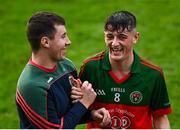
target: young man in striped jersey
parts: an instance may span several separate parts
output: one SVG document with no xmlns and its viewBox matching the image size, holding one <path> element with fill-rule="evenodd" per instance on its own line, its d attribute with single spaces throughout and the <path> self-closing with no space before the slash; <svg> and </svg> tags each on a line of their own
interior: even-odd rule
<svg viewBox="0 0 180 130">
<path fill-rule="evenodd" d="M 77 73 L 75 68 L 71 61 L 65 58 L 66 48 L 71 44 L 67 34 L 65 26 L 65 22 L 63 18 L 53 13 L 47 12 L 40 12 L 33 15 L 30 19 L 28 23 L 27 34 L 28 39 L 32 49 L 32 56 L 22 72 L 17 84 L 16 101 L 18 111 L 20 119 L 20 128 L 27 129 L 51 129 L 74 128 L 81 120 L 91 118 L 96 119 L 102 125 L 107 125 L 110 121 L 110 116 L 107 110 L 103 108 L 98 110 L 88 111 L 89 106 L 95 101 L 96 94 L 93 89 L 91 84 L 86 81 L 82 83 L 81 88 L 84 96 L 77 102 L 72 105 L 70 97 L 71 87 L 71 79 L 77 77 Z"/>
<path fill-rule="evenodd" d="M 83 82 L 86 80 L 90 82 L 96 91 L 97 95 L 95 102 L 92 106 L 93 109 L 97 109 L 102 107 L 106 108 L 109 112 L 111 116 L 111 128 L 154 128 L 170 128 L 169 122 L 167 116 L 171 111 L 167 90 L 162 69 L 146 61 L 142 58 L 137 55 L 133 48 L 134 44 L 138 41 L 139 37 L 139 32 L 136 31 L 136 20 L 135 16 L 131 13 L 127 11 L 119 11 L 112 14 L 107 20 L 105 24 L 104 31 L 105 42 L 108 49 L 85 60 L 81 68 L 80 73 L 80 78 Z M 95 122 L 91 122 L 87 124 L 87 128 L 102 128 Z M 73 87 L 72 91 L 73 95 L 81 94 L 81 89 Z"/>
</svg>

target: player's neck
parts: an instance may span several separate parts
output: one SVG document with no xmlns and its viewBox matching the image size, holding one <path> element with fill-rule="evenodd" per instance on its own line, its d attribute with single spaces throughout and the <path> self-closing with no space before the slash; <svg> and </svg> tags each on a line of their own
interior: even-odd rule
<svg viewBox="0 0 180 130">
<path fill-rule="evenodd" d="M 111 67 L 113 72 L 119 72 L 124 75 L 128 74 L 130 72 L 133 62 L 134 58 L 133 53 L 130 57 L 129 55 L 129 58 L 125 59 L 126 60 L 114 61 L 110 59 L 110 61 Z"/>
<path fill-rule="evenodd" d="M 32 61 L 39 65 L 49 69 L 53 68 L 57 63 L 52 61 L 46 53 L 39 51 L 35 53 L 32 53 Z"/>
</svg>

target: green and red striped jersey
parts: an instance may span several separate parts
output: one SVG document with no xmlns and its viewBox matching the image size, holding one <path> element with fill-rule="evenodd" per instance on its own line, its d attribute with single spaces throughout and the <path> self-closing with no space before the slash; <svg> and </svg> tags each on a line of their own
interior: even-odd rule
<svg viewBox="0 0 180 130">
<path fill-rule="evenodd" d="M 111 70 L 111 66 L 109 60 L 109 51 L 104 51 L 91 57 L 84 61 L 83 65 L 81 66 L 80 75 L 79 75 L 82 81 L 88 80 L 93 86 L 97 94 L 96 102 L 91 106 L 92 109 L 96 109 L 104 107 L 110 112 L 112 122 L 111 124 L 111 128 L 153 128 L 152 121 L 152 116 L 157 116 L 171 113 L 171 109 L 170 105 L 166 86 L 162 69 L 156 66 L 149 63 L 141 58 L 134 52 L 134 60 L 129 74 L 120 79 L 114 75 L 114 74 Z M 87 124 L 87 128 L 100 128 L 97 122 L 91 122 Z"/>
<path fill-rule="evenodd" d="M 20 128 L 25 129 L 70 129 L 75 128 L 77 124 L 81 121 L 82 117 L 87 120 L 86 115 L 88 118 L 88 111 L 83 104 L 79 102 L 72 104 L 70 96 L 71 88 L 71 83 L 69 80 L 69 76 L 77 77 L 77 72 L 74 66 L 70 60 L 66 59 L 58 62 L 54 68 L 50 69 L 46 68 L 35 63 L 31 59 L 25 67 L 19 78 L 17 86 L 16 97 L 16 103 L 19 116 L 20 120 Z"/>
</svg>

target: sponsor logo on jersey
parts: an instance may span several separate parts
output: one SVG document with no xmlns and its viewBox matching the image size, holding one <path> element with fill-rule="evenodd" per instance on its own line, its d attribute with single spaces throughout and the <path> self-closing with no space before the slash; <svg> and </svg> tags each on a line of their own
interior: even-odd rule
<svg viewBox="0 0 180 130">
<path fill-rule="evenodd" d="M 66 70 L 66 68 L 62 67 L 62 71 L 65 72 Z"/>
<path fill-rule="evenodd" d="M 133 91 L 130 95 L 130 101 L 135 104 L 140 103 L 142 101 L 143 97 L 141 92 L 137 91 Z"/>
<path fill-rule="evenodd" d="M 98 94 L 97 95 L 101 96 L 105 96 L 106 94 L 104 90 L 102 89 L 97 89 L 94 91 Z"/>
<path fill-rule="evenodd" d="M 112 116 L 111 121 L 111 128 L 116 129 L 120 128 L 125 129 L 129 128 L 131 124 L 131 122 L 129 118 L 130 117 L 125 116 L 121 117 L 116 116 Z"/>
<path fill-rule="evenodd" d="M 125 88 L 121 88 L 117 87 L 119 88 L 111 88 L 111 92 L 117 92 L 124 93 L 125 92 Z"/>
<path fill-rule="evenodd" d="M 115 114 L 113 113 L 116 113 L 122 115 L 127 115 L 128 117 L 135 118 L 135 115 L 131 112 L 127 110 L 116 108 L 114 109 L 108 109 L 109 113 L 113 115 Z"/>
<path fill-rule="evenodd" d="M 46 82 L 49 83 L 53 80 L 53 77 L 49 77 L 48 81 Z"/>
</svg>

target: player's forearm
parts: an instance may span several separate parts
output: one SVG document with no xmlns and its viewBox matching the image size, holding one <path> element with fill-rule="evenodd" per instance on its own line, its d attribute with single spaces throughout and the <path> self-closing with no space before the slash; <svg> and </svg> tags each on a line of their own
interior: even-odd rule
<svg viewBox="0 0 180 130">
<path fill-rule="evenodd" d="M 79 102 L 77 102 L 64 117 L 63 129 L 73 129 L 75 128 L 77 124 L 79 124 L 81 119 L 85 113 L 86 113 L 88 109 L 86 109 L 86 107 L 82 104 Z"/>
<path fill-rule="evenodd" d="M 161 115 L 163 116 L 159 116 L 153 117 L 154 128 L 157 129 L 170 129 L 170 126 L 169 121 L 167 115 Z"/>
<path fill-rule="evenodd" d="M 79 124 L 82 124 L 93 121 L 91 113 L 91 110 L 87 110 L 87 111 L 83 116 L 80 121 Z"/>
</svg>

